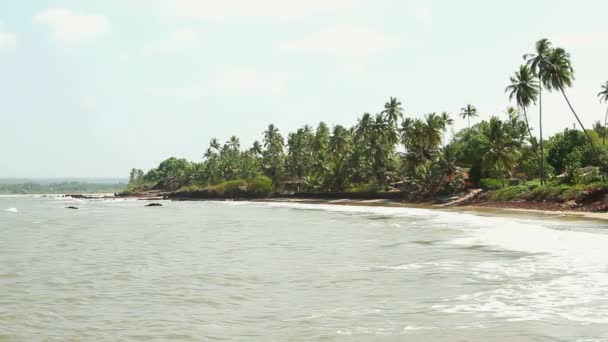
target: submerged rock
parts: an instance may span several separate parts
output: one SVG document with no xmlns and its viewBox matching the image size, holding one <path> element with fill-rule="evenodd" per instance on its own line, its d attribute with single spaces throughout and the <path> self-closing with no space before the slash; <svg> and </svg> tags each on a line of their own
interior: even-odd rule
<svg viewBox="0 0 608 342">
<path fill-rule="evenodd" d="M 77 210 L 80 208 L 73 206 L 72 206 L 65 207 L 68 209 Z"/>
<path fill-rule="evenodd" d="M 146 207 L 162 207 L 163 205 L 159 203 L 153 203 L 146 205 Z"/>
</svg>

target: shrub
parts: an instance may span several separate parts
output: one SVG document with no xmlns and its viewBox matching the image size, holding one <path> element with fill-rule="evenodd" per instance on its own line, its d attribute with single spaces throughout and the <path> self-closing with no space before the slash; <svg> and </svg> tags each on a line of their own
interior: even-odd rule
<svg viewBox="0 0 608 342">
<path fill-rule="evenodd" d="M 273 189 L 272 184 L 272 180 L 265 176 L 258 176 L 249 182 L 246 189 L 249 195 L 262 196 L 267 196 L 271 194 Z"/>
<path fill-rule="evenodd" d="M 566 191 L 570 189 L 571 187 L 567 185 L 559 185 L 557 186 L 546 185 L 540 186 L 535 188 L 529 195 L 528 199 L 539 201 L 548 200 L 560 200 L 562 199 L 561 195 Z"/>
<path fill-rule="evenodd" d="M 498 190 L 492 191 L 488 193 L 488 198 L 492 201 L 510 201 L 519 198 L 525 197 L 530 191 L 527 186 L 523 185 L 514 186 L 508 187 Z"/>
<path fill-rule="evenodd" d="M 189 186 L 184 186 L 178 189 L 177 192 L 193 192 L 198 191 L 203 189 L 204 188 L 198 185 L 187 185 Z"/>
<path fill-rule="evenodd" d="M 529 181 L 523 184 L 528 188 L 531 191 L 540 186 L 541 186 L 541 184 L 540 180 L 532 180 L 534 181 Z"/>
<path fill-rule="evenodd" d="M 233 180 L 231 181 L 227 181 L 219 184 L 214 187 L 215 192 L 220 196 L 224 196 L 229 197 L 237 196 L 244 193 L 247 189 L 247 183 L 243 180 Z"/>
<path fill-rule="evenodd" d="M 501 189 L 505 187 L 505 183 L 503 180 L 499 179 L 485 178 L 487 179 L 481 179 L 480 182 L 480 187 L 485 190 L 496 190 Z"/>
</svg>

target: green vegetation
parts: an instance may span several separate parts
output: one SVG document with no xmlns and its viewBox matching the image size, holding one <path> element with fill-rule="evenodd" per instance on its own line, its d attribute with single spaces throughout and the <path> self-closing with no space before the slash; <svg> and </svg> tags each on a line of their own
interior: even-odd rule
<svg viewBox="0 0 608 342">
<path fill-rule="evenodd" d="M 525 184 L 507 187 L 497 190 L 490 191 L 484 196 L 491 201 L 501 202 L 505 202 L 517 200 L 534 201 L 564 202 L 577 200 L 581 193 L 593 191 L 605 186 L 605 183 L 583 184 L 561 184 L 557 182 L 551 182 L 545 185 L 540 185 L 533 182 L 529 182 Z"/>
<path fill-rule="evenodd" d="M 529 200 L 564 199 L 587 186 L 603 181 L 608 168 L 608 148 L 605 143 L 608 112 L 603 124 L 598 122 L 591 130 L 586 130 L 566 93 L 573 83 L 574 71 L 569 54 L 563 48 L 555 47 L 545 38 L 536 43 L 534 54 L 524 55 L 525 63 L 510 77 L 506 92 L 517 108 L 508 107 L 505 114 L 489 116 L 487 120 L 472 122 L 480 114 L 475 106 L 469 103 L 460 109 L 459 115 L 467 121 L 467 128 L 452 134 L 451 139 L 445 138 L 454 122 L 449 112 L 435 112 L 416 116 L 406 115 L 402 103 L 392 96 L 376 114 L 363 113 L 353 127 L 338 125 L 330 127 L 322 121 L 316 128 L 307 125 L 283 136 L 275 125 L 271 124 L 262 133 L 262 141 L 255 141 L 249 149 L 242 149 L 238 136 L 230 137 L 223 145 L 214 137 L 200 162 L 191 162 L 184 159 L 170 158 L 146 173 L 138 169 L 132 169 L 128 191 L 132 193 L 147 189 L 158 189 L 187 192 L 201 191 L 227 197 L 249 195 L 265 196 L 273 192 L 373 192 L 402 191 L 410 194 L 441 195 L 461 192 L 469 186 L 489 190 L 488 197 L 494 200 Z M 542 95 L 555 91 L 561 94 L 581 129 L 567 129 L 545 140 L 542 129 L 543 118 Z M 528 109 L 537 103 L 539 110 L 539 130 L 537 138 L 530 126 L 531 117 Z M 608 81 L 599 95 L 601 101 L 608 102 Z"/>
</svg>

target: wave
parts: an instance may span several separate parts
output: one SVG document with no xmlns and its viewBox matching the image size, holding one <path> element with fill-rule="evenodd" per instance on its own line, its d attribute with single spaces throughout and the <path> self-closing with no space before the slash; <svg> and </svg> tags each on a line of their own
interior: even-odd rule
<svg viewBox="0 0 608 342">
<path fill-rule="evenodd" d="M 7 208 L 9 209 L 4 209 L 4 211 L 14 213 L 18 213 L 18 209 L 16 208 Z"/>
</svg>

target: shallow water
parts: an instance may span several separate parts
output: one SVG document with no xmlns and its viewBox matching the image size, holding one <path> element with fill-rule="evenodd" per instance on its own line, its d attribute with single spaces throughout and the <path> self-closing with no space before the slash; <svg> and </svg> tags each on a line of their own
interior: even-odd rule
<svg viewBox="0 0 608 342">
<path fill-rule="evenodd" d="M 608 341 L 608 232 L 604 223 L 591 221 L 553 221 L 548 219 L 481 216 L 465 213 L 420 209 L 269 203 L 225 202 L 166 202 L 162 208 L 146 208 L 141 201 L 108 200 L 76 201 L 63 198 L 0 196 L 0 341 L 150 341 L 190 341 L 213 340 L 246 341 Z M 77 205 L 81 210 L 64 209 L 69 205 Z"/>
</svg>

